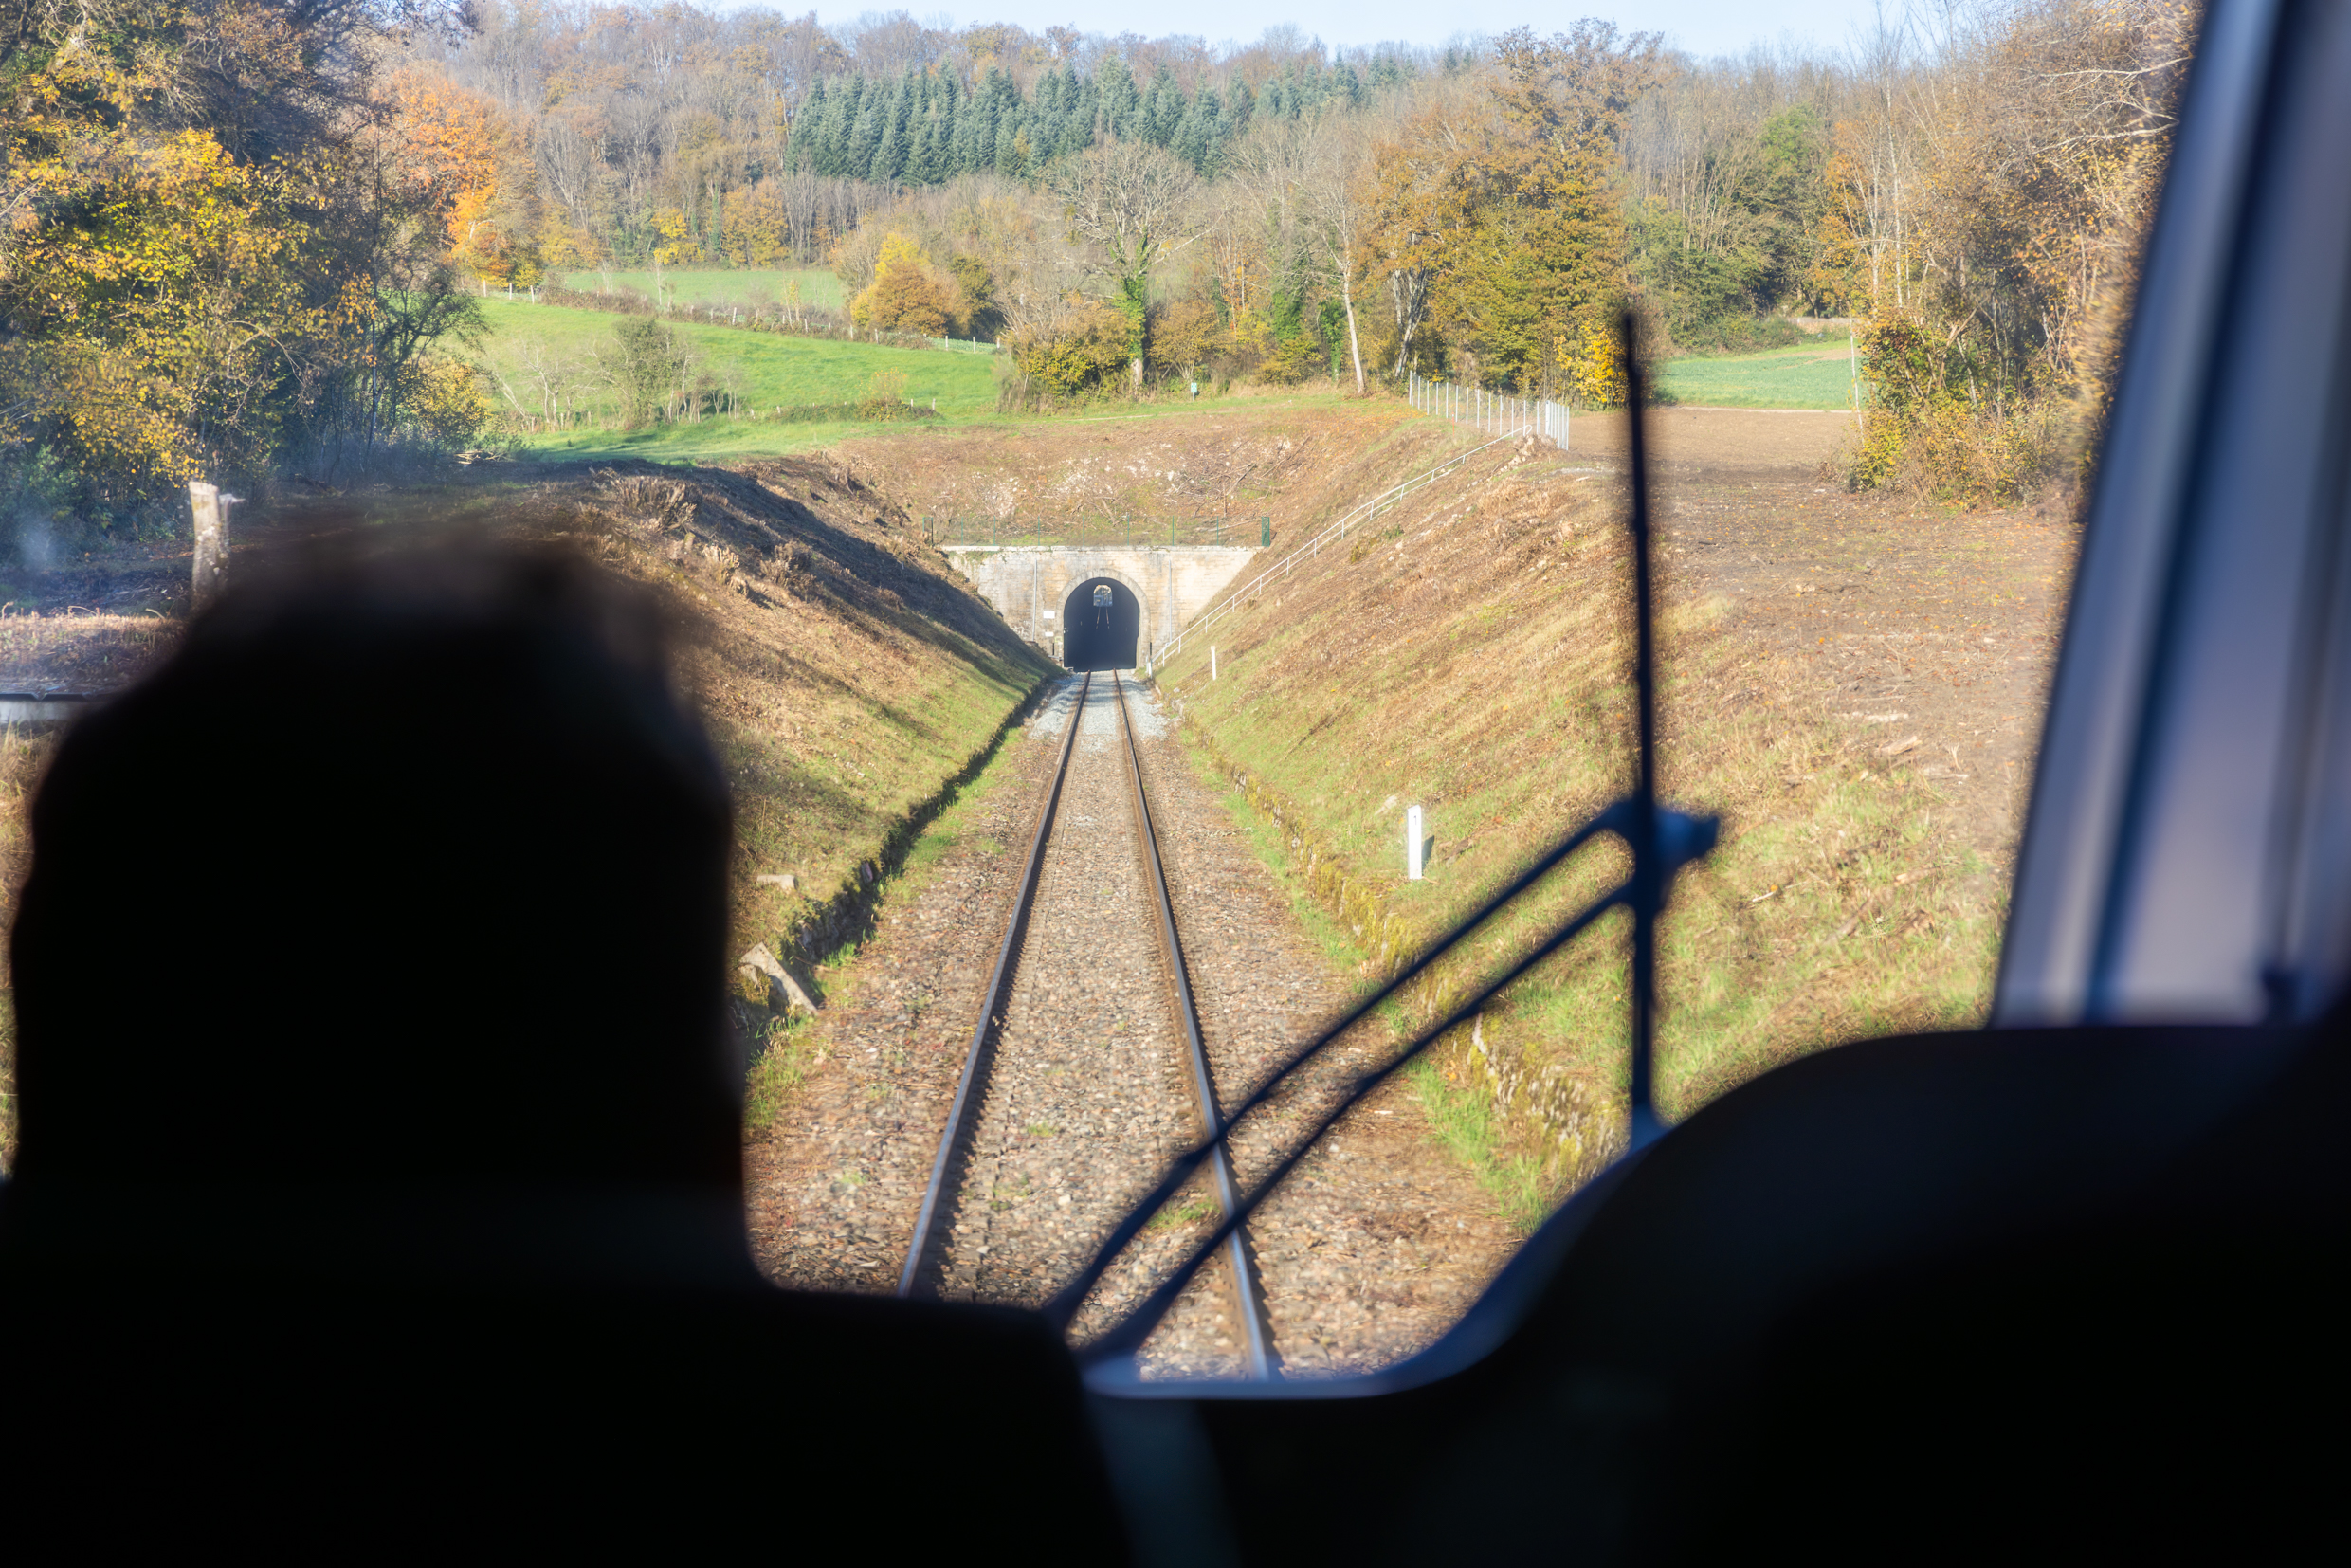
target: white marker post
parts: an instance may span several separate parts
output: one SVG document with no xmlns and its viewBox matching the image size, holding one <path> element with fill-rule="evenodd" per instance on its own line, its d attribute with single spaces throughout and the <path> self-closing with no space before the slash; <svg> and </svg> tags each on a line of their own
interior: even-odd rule
<svg viewBox="0 0 2351 1568">
<path fill-rule="evenodd" d="M 224 589 L 228 552 L 226 529 L 228 509 L 240 499 L 224 494 L 212 483 L 198 481 L 188 483 L 194 535 L 192 584 L 192 607 L 199 611 L 210 605 Z"/>
<path fill-rule="evenodd" d="M 1215 646 L 1211 645 L 1212 681 L 1218 679 L 1217 663 L 1217 651 Z"/>
<path fill-rule="evenodd" d="M 1408 880 L 1423 880 L 1423 813 L 1421 806 L 1415 805 L 1408 809 L 1406 823 L 1408 839 L 1407 849 L 1407 868 Z"/>
</svg>

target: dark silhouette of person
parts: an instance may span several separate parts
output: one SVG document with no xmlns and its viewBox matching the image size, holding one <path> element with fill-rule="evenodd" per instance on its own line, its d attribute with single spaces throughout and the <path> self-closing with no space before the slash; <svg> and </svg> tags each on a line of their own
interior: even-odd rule
<svg viewBox="0 0 2351 1568">
<path fill-rule="evenodd" d="M 21 1116 L 19 1161 L 0 1201 L 0 1505 L 20 1543 L 71 1531 L 77 1550 L 154 1543 L 344 1551 L 498 1541 L 545 1546 L 723 1541 L 822 1508 L 886 1537 L 886 1550 L 969 1549 L 1001 1517 L 1030 1555 L 1096 1559 L 1122 1554 L 1066 1350 L 1039 1318 L 1008 1310 L 787 1294 L 756 1275 L 743 1236 L 738 1060 L 725 1016 L 730 796 L 709 742 L 677 694 L 664 618 L 650 596 L 558 553 L 483 546 L 368 559 L 351 553 L 234 592 L 195 623 L 171 661 L 65 735 L 32 808 L 33 865 L 11 933 Z"/>
</svg>

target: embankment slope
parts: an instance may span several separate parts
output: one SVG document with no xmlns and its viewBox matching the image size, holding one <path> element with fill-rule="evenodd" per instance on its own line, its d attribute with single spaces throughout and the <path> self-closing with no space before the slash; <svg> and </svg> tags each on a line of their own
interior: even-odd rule
<svg viewBox="0 0 2351 1568">
<path fill-rule="evenodd" d="M 1048 666 L 962 585 L 904 513 L 834 460 L 817 458 L 761 463 L 739 472 L 622 464 L 611 468 L 495 466 L 482 483 L 287 504 L 245 523 L 235 559 L 248 572 L 335 533 L 414 538 L 487 535 L 562 543 L 662 593 L 676 611 L 681 677 L 697 699 L 733 786 L 736 812 L 734 951 L 758 941 L 788 960 L 822 958 L 864 930 L 875 873 L 886 874 L 920 821 L 988 748 Z M 125 679 L 171 647 L 175 622 L 147 616 L 101 648 L 88 618 L 63 612 L 129 569 L 122 562 L 96 561 L 45 580 L 35 615 L 9 617 L 12 677 L 28 682 L 102 672 Z M 25 812 L 62 725 L 11 727 L 0 739 L 0 915 L 3 919 L 27 866 Z M 0 1160 L 13 1146 L 12 1086 L 0 1060 Z M 154 602 L 181 612 L 185 592 L 157 578 Z M 10 1043 L 5 989 L 0 987 L 0 1054 Z"/>
<path fill-rule="evenodd" d="M 1528 442 L 1479 456 L 1458 478 L 1419 492 L 1339 548 L 1325 547 L 1169 662 L 1159 674 L 1208 766 L 1241 780 L 1255 809 L 1279 817 L 1301 880 L 1358 936 L 1367 975 L 1446 928 L 1558 836 L 1605 805 L 1631 775 L 1629 574 L 1621 472 Z M 1665 926 L 1659 1093 L 1673 1117 L 1774 1063 L 1842 1038 L 1972 1021 L 1984 1005 L 2002 912 L 2009 817 L 1963 811 L 1954 795 L 1967 776 L 1831 710 L 1813 639 L 1779 636 L 1812 610 L 1758 605 L 1715 588 L 1678 524 L 1661 536 L 1662 786 L 1676 804 L 1723 815 L 1722 848 L 1685 878 Z M 1620 1140 L 1627 1024 L 1621 926 L 1605 925 L 1513 991 L 1441 1060 L 1452 1092 L 1488 1096 L 1504 1115 L 1497 1159 L 1522 1189 L 1553 1193 L 1604 1160 Z M 1456 988 L 1495 968 L 1543 915 L 1560 915 L 1621 872 L 1619 853 L 1601 846 L 1449 975 Z M 1434 849 L 1427 881 L 1403 881 L 1405 809 L 1422 805 Z M 1667 461 L 1703 483 L 1706 433 L 1684 414 Z M 1373 487 L 1350 473 L 1347 494 L 1299 509 L 1330 516 Z M 1780 479 L 1810 493 L 1816 456 L 1796 455 Z M 1741 495 L 1771 464 L 1742 451 L 1733 484 Z M 1725 494 L 1722 506 L 1767 511 L 1782 498 Z M 1207 642 L 1218 644 L 1219 679 L 1209 679 Z M 1833 432 L 1791 432 L 1808 450 Z M 1411 449 L 1416 432 L 1397 429 L 1391 450 Z M 2038 665 L 2017 678 L 2037 696 Z"/>
</svg>

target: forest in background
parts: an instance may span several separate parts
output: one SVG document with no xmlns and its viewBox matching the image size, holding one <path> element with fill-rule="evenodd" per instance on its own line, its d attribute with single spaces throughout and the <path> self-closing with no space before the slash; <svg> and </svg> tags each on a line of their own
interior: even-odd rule
<svg viewBox="0 0 2351 1568">
<path fill-rule="evenodd" d="M 2003 500 L 2073 474 L 2100 417 L 2197 15 L 2171 0 L 1955 0 L 1907 12 L 1835 53 L 1691 60 L 1600 21 L 1431 48 L 1338 50 L 1279 27 L 1247 46 L 990 26 L 940 30 L 896 12 L 836 29 L 760 10 L 421 0 L 0 0 L 0 431 L 8 514 L 86 529 L 171 516 L 173 490 L 192 474 L 338 482 L 473 437 L 491 407 L 470 366 L 471 292 L 627 269 L 831 265 L 858 330 L 1002 337 L 1008 410 L 1150 394 L 1167 383 L 1331 379 L 1366 395 L 1421 374 L 1605 406 L 1623 395 L 1609 323 L 1630 299 L 1661 349 L 1734 351 L 1794 338 L 1793 316 L 1858 319 L 1870 410 L 1853 483 L 1915 483 L 1959 501 Z"/>
</svg>

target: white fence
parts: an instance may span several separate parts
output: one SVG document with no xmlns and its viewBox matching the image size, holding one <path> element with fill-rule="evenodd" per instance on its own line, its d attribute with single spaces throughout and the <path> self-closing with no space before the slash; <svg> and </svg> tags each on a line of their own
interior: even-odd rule
<svg viewBox="0 0 2351 1568">
<path fill-rule="evenodd" d="M 1349 529 L 1376 519 L 1381 509 L 1392 505 L 1408 494 L 1455 471 L 1470 458 L 1522 432 L 1510 431 L 1407 480 L 1350 510 L 1183 629 L 1154 653 L 1154 664 L 1166 662 L 1190 638 L 1252 598 L 1274 579 L 1286 576 L 1297 560 L 1316 556 L 1321 543 L 1343 540 Z"/>
<path fill-rule="evenodd" d="M 1491 393 L 1476 387 L 1424 380 L 1415 372 L 1410 378 L 1409 396 L 1414 409 L 1469 426 L 1496 437 L 1531 434 L 1552 441 L 1563 454 L 1569 449 L 1570 417 L 1567 405 L 1547 399 L 1533 399 Z"/>
</svg>

